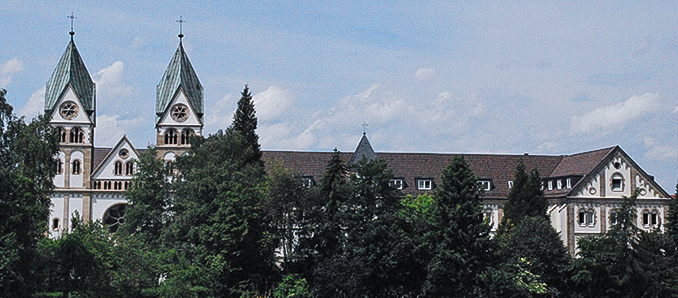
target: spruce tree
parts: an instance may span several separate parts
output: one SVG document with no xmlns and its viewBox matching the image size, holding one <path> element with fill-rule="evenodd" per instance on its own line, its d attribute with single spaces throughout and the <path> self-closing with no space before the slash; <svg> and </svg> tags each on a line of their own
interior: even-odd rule
<svg viewBox="0 0 678 298">
<path fill-rule="evenodd" d="M 672 237 L 678 246 L 678 182 L 676 185 L 676 194 L 674 198 L 670 202 L 666 225 L 667 233 L 672 236 Z"/>
<path fill-rule="evenodd" d="M 517 165 L 513 180 L 513 186 L 509 192 L 504 207 L 502 221 L 503 229 L 508 229 L 512 225 L 518 224 L 521 220 L 527 217 L 542 217 L 546 219 L 547 205 L 541 185 L 541 179 L 538 170 L 535 168 L 528 174 L 522 159 Z"/>
<path fill-rule="evenodd" d="M 246 164 L 252 163 L 263 167 L 263 163 L 261 160 L 262 155 L 258 136 L 256 133 L 258 123 L 256 115 L 255 107 L 251 93 L 247 84 L 244 89 L 241 93 L 241 97 L 238 102 L 232 125 L 233 130 L 242 136 L 244 145 L 243 160 Z"/>
<path fill-rule="evenodd" d="M 424 289 L 434 297 L 469 297 L 478 295 L 484 290 L 480 278 L 483 272 L 493 263 L 494 247 L 489 233 L 490 229 L 489 225 L 484 221 L 480 199 L 480 191 L 477 185 L 477 179 L 467 163 L 462 156 L 457 156 L 446 168 L 442 173 L 440 185 L 435 193 L 436 207 L 434 218 L 434 225 L 429 233 L 429 242 L 431 246 L 432 256 L 427 268 L 428 272 Z"/>
</svg>

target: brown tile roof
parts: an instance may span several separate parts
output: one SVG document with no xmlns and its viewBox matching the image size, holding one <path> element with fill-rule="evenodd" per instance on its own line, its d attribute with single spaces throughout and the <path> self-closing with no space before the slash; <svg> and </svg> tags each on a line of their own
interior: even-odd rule
<svg viewBox="0 0 678 298">
<path fill-rule="evenodd" d="M 97 169 L 104 159 L 113 148 L 94 148 L 93 151 L 93 169 Z"/>
<path fill-rule="evenodd" d="M 559 177 L 575 175 L 586 175 L 604 159 L 615 147 L 609 147 L 592 151 L 579 153 L 563 157 L 561 161 L 551 174 L 548 176 L 553 177 Z"/>
</svg>

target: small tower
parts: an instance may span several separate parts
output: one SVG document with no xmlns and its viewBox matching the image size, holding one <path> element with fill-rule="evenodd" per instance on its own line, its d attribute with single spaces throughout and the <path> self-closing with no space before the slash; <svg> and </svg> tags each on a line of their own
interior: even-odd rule
<svg viewBox="0 0 678 298">
<path fill-rule="evenodd" d="M 91 193 L 90 177 L 93 167 L 93 152 L 96 100 L 95 85 L 78 51 L 73 38 L 75 34 L 71 26 L 70 41 L 46 85 L 44 108 L 45 114 L 51 116 L 51 123 L 59 132 L 60 151 L 58 158 L 58 170 L 54 179 L 55 191 L 52 197 L 53 210 L 51 224 L 57 232 L 63 228 L 69 228 L 70 216 L 77 210 L 85 221 L 91 220 Z"/>
<path fill-rule="evenodd" d="M 157 144 L 159 157 L 168 160 L 173 160 L 177 155 L 181 155 L 187 151 L 190 146 L 189 137 L 193 135 L 202 135 L 204 107 L 203 88 L 189 60 L 182 43 L 183 34 L 179 34 L 180 41 L 177 49 L 157 87 L 156 104 L 156 118 Z"/>
<path fill-rule="evenodd" d="M 363 132 L 363 135 L 350 160 L 348 164 L 348 168 L 354 167 L 358 162 L 364 158 L 366 158 L 369 160 L 373 160 L 377 158 L 376 154 L 373 149 L 369 141 L 366 136 L 366 132 Z"/>
<path fill-rule="evenodd" d="M 51 115 L 51 124 L 59 130 L 61 152 L 60 157 L 59 171 L 55 179 L 55 185 L 57 189 L 78 189 L 89 188 L 89 178 L 92 168 L 92 159 L 94 136 L 96 95 L 95 90 L 95 85 L 77 49 L 73 39 L 75 33 L 70 31 L 71 39 L 46 85 L 44 110 L 46 114 Z"/>
</svg>

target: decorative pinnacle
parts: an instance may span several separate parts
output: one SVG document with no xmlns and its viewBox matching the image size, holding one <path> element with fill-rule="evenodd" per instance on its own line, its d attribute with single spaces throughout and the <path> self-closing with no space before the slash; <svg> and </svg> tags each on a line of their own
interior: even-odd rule
<svg viewBox="0 0 678 298">
<path fill-rule="evenodd" d="M 75 33 L 74 30 L 73 25 L 74 21 L 77 17 L 74 16 L 73 12 L 71 12 L 71 15 L 66 17 L 69 19 L 70 19 L 70 30 L 69 34 L 71 35 L 71 39 Z"/>
<path fill-rule="evenodd" d="M 364 121 L 361 125 L 363 128 L 363 135 L 367 134 L 366 133 L 366 127 L 369 125 Z"/>
<path fill-rule="evenodd" d="M 180 39 L 180 40 L 184 37 L 183 32 L 183 23 L 187 22 L 181 18 L 183 17 L 181 15 L 180 18 L 177 20 L 175 21 L 178 22 L 180 25 L 180 32 L 178 36 Z"/>
</svg>

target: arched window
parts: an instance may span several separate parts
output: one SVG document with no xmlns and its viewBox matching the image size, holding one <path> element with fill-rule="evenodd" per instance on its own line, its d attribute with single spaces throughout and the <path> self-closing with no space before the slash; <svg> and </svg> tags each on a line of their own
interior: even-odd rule
<svg viewBox="0 0 678 298">
<path fill-rule="evenodd" d="M 186 145 L 190 144 L 190 137 L 194 135 L 194 131 L 191 129 L 187 128 L 187 129 L 182 130 L 181 135 L 181 145 Z"/>
<path fill-rule="evenodd" d="M 70 130 L 70 143 L 83 143 L 84 137 L 84 133 L 81 128 L 77 127 L 75 127 Z"/>
<path fill-rule="evenodd" d="M 176 129 L 168 129 L 165 133 L 165 144 L 177 144 L 177 138 L 178 138 Z"/>
<path fill-rule="evenodd" d="M 57 160 L 57 173 L 55 174 L 59 175 L 63 174 L 63 162 L 60 158 L 58 159 Z"/>
<path fill-rule="evenodd" d="M 111 207 L 106 211 L 103 217 L 103 223 L 108 226 L 110 233 L 115 233 L 118 229 L 124 222 L 125 211 L 127 204 L 119 204 Z"/>
<path fill-rule="evenodd" d="M 578 219 L 578 224 L 581 226 L 594 226 L 595 224 L 595 218 L 594 209 L 592 208 L 587 209 L 583 208 L 580 208 L 578 214 L 579 214 Z"/>
<path fill-rule="evenodd" d="M 132 176 L 134 173 L 134 162 L 130 161 L 129 160 L 126 164 L 126 169 L 125 174 L 128 176 Z"/>
<path fill-rule="evenodd" d="M 75 175 L 79 175 L 81 172 L 81 164 L 80 160 L 76 159 L 74 161 L 73 159 L 71 166 L 72 174 Z"/>
<path fill-rule="evenodd" d="M 622 175 L 618 173 L 617 173 L 613 175 L 612 174 L 611 183 L 611 187 L 612 191 L 616 191 L 619 192 L 624 190 L 624 180 Z"/>
<path fill-rule="evenodd" d="M 67 135 L 67 134 L 64 128 L 62 127 L 58 127 L 57 130 L 59 137 L 59 141 L 62 143 L 66 143 Z"/>
<path fill-rule="evenodd" d="M 120 161 L 116 161 L 114 165 L 114 175 L 120 176 L 121 174 L 122 176 L 122 162 Z"/>
<path fill-rule="evenodd" d="M 658 211 L 656 210 L 652 210 L 652 212 L 650 214 L 651 225 L 657 227 L 659 223 L 659 218 Z"/>
<path fill-rule="evenodd" d="M 54 218 L 52 221 L 52 230 L 57 231 L 59 230 L 60 226 L 60 222 L 59 218 Z"/>
<path fill-rule="evenodd" d="M 650 212 L 647 210 L 643 210 L 642 215 L 642 222 L 643 226 L 649 226 L 650 224 Z"/>
</svg>

